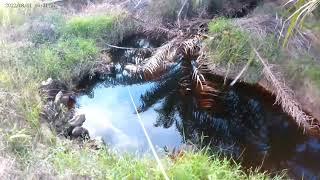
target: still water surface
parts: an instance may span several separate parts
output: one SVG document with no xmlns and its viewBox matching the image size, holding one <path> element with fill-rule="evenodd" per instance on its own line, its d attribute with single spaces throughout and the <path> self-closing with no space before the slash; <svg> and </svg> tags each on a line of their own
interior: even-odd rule
<svg viewBox="0 0 320 180">
<path fill-rule="evenodd" d="M 154 145 L 161 150 L 165 147 L 172 149 L 179 146 L 187 141 L 200 146 L 204 145 L 221 152 L 227 156 L 231 156 L 246 167 L 259 167 L 270 172 L 277 172 L 287 168 L 291 177 L 297 179 L 320 179 L 320 138 L 310 137 L 304 134 L 287 114 L 283 112 L 279 105 L 274 104 L 275 97 L 258 87 L 242 84 L 237 84 L 231 88 L 222 88 L 220 95 L 213 100 L 217 102 L 215 108 L 203 109 L 197 106 L 197 97 L 193 94 L 182 93 L 179 81 L 183 76 L 180 66 L 173 67 L 168 74 L 156 81 L 145 82 L 141 76 L 132 76 L 124 69 L 125 63 L 134 63 L 140 60 L 130 51 L 120 52 L 116 57 L 121 59 L 117 64 L 115 73 L 109 76 L 89 89 L 77 99 L 77 111 L 85 114 L 87 119 L 84 125 L 89 131 L 91 138 L 102 137 L 108 146 L 123 152 L 145 153 L 149 151 L 147 142 L 139 123 L 127 89 L 129 88 L 133 96 L 134 101 L 140 111 L 140 115 Z M 132 47 L 152 47 L 149 42 L 139 38 L 134 40 Z M 209 75 L 206 80 L 216 83 L 218 87 L 223 87 L 221 81 Z"/>
</svg>

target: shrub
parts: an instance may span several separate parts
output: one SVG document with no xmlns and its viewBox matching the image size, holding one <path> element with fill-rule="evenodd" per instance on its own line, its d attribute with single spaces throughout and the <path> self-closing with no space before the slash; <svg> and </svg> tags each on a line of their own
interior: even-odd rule
<svg viewBox="0 0 320 180">
<path fill-rule="evenodd" d="M 220 63 L 222 62 L 235 63 L 238 61 L 246 61 L 250 58 L 251 48 L 249 43 L 250 39 L 247 33 L 234 26 L 230 20 L 224 19 L 216 19 L 209 23 L 208 27 L 209 29 L 209 33 L 215 38 L 208 43 L 211 56 L 214 61 Z"/>
<path fill-rule="evenodd" d="M 72 38 L 68 39 L 64 39 L 60 40 L 57 44 L 54 44 L 50 46 L 44 46 L 39 49 L 37 53 L 38 64 L 37 66 L 42 69 L 42 73 L 46 78 L 50 77 L 64 80 L 68 80 L 73 79 L 69 76 L 76 76 L 79 74 L 74 74 L 73 72 L 77 71 L 78 68 L 90 68 L 93 64 L 96 57 L 99 52 L 99 48 L 95 45 L 97 44 L 92 40 L 79 38 Z"/>
<path fill-rule="evenodd" d="M 138 158 L 133 156 L 132 154 L 115 154 L 112 150 L 102 149 L 95 151 L 87 148 L 79 149 L 72 149 L 65 144 L 52 150 L 52 154 L 49 159 L 54 165 L 60 175 L 67 174 L 75 174 L 83 176 L 88 176 L 95 179 L 163 179 L 161 172 L 157 165 L 156 161 L 147 155 Z M 240 168 L 240 166 L 227 159 L 221 159 L 218 155 L 211 156 L 203 150 L 202 151 L 186 152 L 176 156 L 173 160 L 165 156 L 161 158 L 161 160 L 168 176 L 172 179 L 248 179 L 264 179 L 269 178 L 267 174 L 249 171 L 249 175 L 246 175 Z M 279 179 L 283 176 L 280 172 L 278 176 L 274 177 L 274 179 Z"/>
<path fill-rule="evenodd" d="M 65 25 L 65 19 L 62 15 L 57 13 L 58 12 L 50 12 L 47 14 L 43 15 L 39 17 L 31 23 L 30 33 L 30 37 L 29 37 L 33 43 L 38 44 L 42 44 L 50 42 L 55 42 L 60 37 L 61 33 L 62 30 Z"/>
<path fill-rule="evenodd" d="M 320 90 L 320 65 L 316 65 L 308 67 L 305 71 L 306 76 L 311 79 L 316 86 L 317 84 L 317 86 Z"/>
</svg>

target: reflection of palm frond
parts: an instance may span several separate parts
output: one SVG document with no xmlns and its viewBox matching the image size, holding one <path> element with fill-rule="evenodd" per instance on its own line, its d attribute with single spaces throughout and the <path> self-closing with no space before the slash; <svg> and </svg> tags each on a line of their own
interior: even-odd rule
<svg viewBox="0 0 320 180">
<path fill-rule="evenodd" d="M 165 128 L 170 128 L 173 124 L 175 120 L 175 108 L 177 100 L 176 96 L 177 97 L 175 93 L 171 93 L 170 95 L 165 98 L 160 108 L 156 110 L 158 112 L 159 116 L 156 122 L 156 126 L 162 126 Z"/>
<path fill-rule="evenodd" d="M 141 97 L 142 102 L 142 106 L 140 107 L 141 111 L 145 111 L 150 107 L 163 98 L 170 92 L 174 90 L 178 87 L 178 82 L 177 84 L 180 75 L 179 72 L 175 71 L 166 77 L 162 78 L 159 82 L 159 84 L 152 89 L 148 91 L 142 96 Z"/>
</svg>

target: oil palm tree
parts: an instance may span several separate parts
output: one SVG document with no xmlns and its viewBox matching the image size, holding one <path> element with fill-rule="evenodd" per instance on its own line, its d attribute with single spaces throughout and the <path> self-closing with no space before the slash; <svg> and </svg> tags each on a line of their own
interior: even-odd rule
<svg viewBox="0 0 320 180">
<path fill-rule="evenodd" d="M 288 17 L 287 21 L 290 21 L 289 25 L 284 41 L 284 45 L 287 45 L 288 42 L 290 37 L 292 36 L 296 27 L 302 25 L 306 17 L 312 13 L 318 8 L 320 4 L 320 0 L 288 0 L 286 4 L 284 5 L 287 5 L 292 4 L 290 10 L 294 9 L 294 12 Z"/>
</svg>

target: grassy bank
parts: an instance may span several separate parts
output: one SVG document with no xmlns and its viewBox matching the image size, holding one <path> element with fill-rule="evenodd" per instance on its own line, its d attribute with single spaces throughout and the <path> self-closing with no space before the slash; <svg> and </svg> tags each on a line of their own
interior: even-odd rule
<svg viewBox="0 0 320 180">
<path fill-rule="evenodd" d="M 225 71 L 222 73 L 230 78 L 234 78 L 248 62 L 250 64 L 247 69 L 241 77 L 241 80 L 252 83 L 257 83 L 264 77 L 260 75 L 262 70 L 261 64 L 257 60 L 253 51 L 253 47 L 257 49 L 262 57 L 266 59 L 271 64 L 275 65 L 275 71 L 281 72 L 280 74 L 293 90 L 298 90 L 294 85 L 306 82 L 316 90 L 314 91 L 320 92 L 319 79 L 319 70 L 320 64 L 317 55 L 320 49 L 316 47 L 317 39 L 314 39 L 310 42 L 304 41 L 302 37 L 294 37 L 290 39 L 288 48 L 281 47 L 281 38 L 279 39 L 278 34 L 274 33 L 273 29 L 280 28 L 276 26 L 277 21 L 268 15 L 279 11 L 279 8 L 266 6 L 258 7 L 254 14 L 248 17 L 240 19 L 233 19 L 218 18 L 209 23 L 209 33 L 212 38 L 207 43 L 209 53 L 210 51 L 209 64 L 217 65 Z M 314 17 L 310 17 L 307 22 L 304 30 L 310 33 L 310 29 L 314 29 L 314 27 L 319 27 L 319 23 L 314 21 Z M 313 30 L 311 34 L 306 33 L 308 38 L 319 35 L 318 31 Z M 307 43 L 316 43 L 311 46 Z M 282 13 L 284 17 L 279 18 L 285 18 L 285 14 Z M 266 12 L 263 12 L 267 9 L 270 9 Z"/>
<path fill-rule="evenodd" d="M 86 145 L 80 148 L 78 144 L 56 136 L 55 132 L 49 129 L 46 124 L 40 121 L 43 103 L 38 89 L 42 81 L 50 77 L 64 82 L 72 88 L 73 84 L 84 74 L 89 72 L 92 66 L 100 60 L 100 53 L 104 42 L 115 43 L 119 41 L 134 27 L 127 18 L 123 12 L 85 16 L 69 15 L 62 15 L 61 12 L 50 11 L 39 16 L 17 21 L 10 21 L 14 18 L 7 19 L 0 31 L 5 32 L 1 38 L 0 63 L 0 147 L 0 175 L 8 179 L 17 178 L 37 179 L 42 178 L 76 178 L 115 179 L 121 178 L 130 179 L 162 179 L 160 171 L 152 157 L 135 158 L 131 155 L 119 156 L 107 149 L 94 150 Z M 265 179 L 269 176 L 263 173 L 253 172 L 249 175 L 243 172 L 238 165 L 231 160 L 221 158 L 216 155 L 209 154 L 204 151 L 196 151 L 192 152 L 186 152 L 183 156 L 173 159 L 163 156 L 162 161 L 169 176 L 173 179 Z"/>
</svg>

